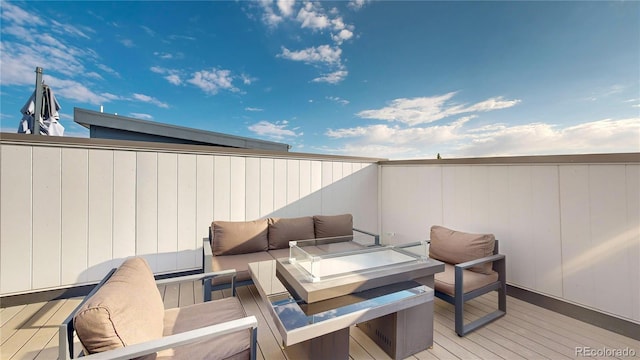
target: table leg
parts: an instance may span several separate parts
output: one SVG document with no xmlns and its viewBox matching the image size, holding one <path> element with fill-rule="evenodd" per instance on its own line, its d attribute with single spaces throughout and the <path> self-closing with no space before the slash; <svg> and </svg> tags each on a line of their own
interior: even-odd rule
<svg viewBox="0 0 640 360">
<path fill-rule="evenodd" d="M 285 347 L 284 351 L 289 359 L 312 360 L 337 359 L 344 360 L 349 359 L 349 328 L 346 328 L 296 344 Z"/>
</svg>

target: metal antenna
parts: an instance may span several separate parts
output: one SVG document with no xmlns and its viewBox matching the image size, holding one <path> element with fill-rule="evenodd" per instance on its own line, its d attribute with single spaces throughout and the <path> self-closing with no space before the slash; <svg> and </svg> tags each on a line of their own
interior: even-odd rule
<svg viewBox="0 0 640 360">
<path fill-rule="evenodd" d="M 43 90 L 42 79 L 43 69 L 40 67 L 36 67 L 36 77 L 35 100 L 35 106 L 33 126 L 32 133 L 34 135 L 40 135 L 40 124 L 42 113 L 41 115 L 42 110 Z"/>
</svg>

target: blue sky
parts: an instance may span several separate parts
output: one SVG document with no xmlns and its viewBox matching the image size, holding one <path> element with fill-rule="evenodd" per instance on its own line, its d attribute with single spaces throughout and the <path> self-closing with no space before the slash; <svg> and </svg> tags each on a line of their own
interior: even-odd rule
<svg viewBox="0 0 640 360">
<path fill-rule="evenodd" d="M 62 107 L 61 118 L 67 136 L 88 137 L 88 131 L 73 122 L 73 107 L 104 111 L 124 116 L 291 144 L 291 151 L 404 159 L 409 158 L 464 157 L 619 152 L 640 152 L 640 1 L 590 2 L 489 2 L 361 1 L 319 2 L 279 1 L 207 1 L 185 2 L 161 1 L 111 1 L 1 2 L 0 111 L 2 131 L 16 132 L 21 116 L 20 109 L 34 88 L 36 65 L 44 68 L 44 81 L 52 87 Z"/>
</svg>

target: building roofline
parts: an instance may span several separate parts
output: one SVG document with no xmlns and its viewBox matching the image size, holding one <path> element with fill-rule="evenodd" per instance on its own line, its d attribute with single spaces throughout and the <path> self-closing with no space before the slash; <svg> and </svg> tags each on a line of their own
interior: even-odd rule
<svg viewBox="0 0 640 360">
<path fill-rule="evenodd" d="M 74 110 L 74 121 L 79 124 L 87 128 L 94 126 L 140 133 L 179 139 L 222 146 L 282 151 L 288 151 L 290 145 L 283 143 L 262 140 L 191 128 L 149 121 L 132 118 L 118 115 L 99 112 L 75 107 Z"/>
</svg>

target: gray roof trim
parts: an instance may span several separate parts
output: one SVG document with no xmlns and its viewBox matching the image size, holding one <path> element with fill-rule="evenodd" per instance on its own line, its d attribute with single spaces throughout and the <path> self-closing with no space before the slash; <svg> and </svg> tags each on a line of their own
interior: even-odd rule
<svg viewBox="0 0 640 360">
<path fill-rule="evenodd" d="M 78 108 L 74 108 L 74 121 L 79 124 L 85 127 L 96 126 L 134 132 L 194 141 L 216 145 L 239 148 L 262 149 L 267 150 L 286 151 L 291 147 L 287 144 L 261 140 L 196 129 L 154 122 L 148 121 L 117 115 L 104 113 Z"/>
</svg>

